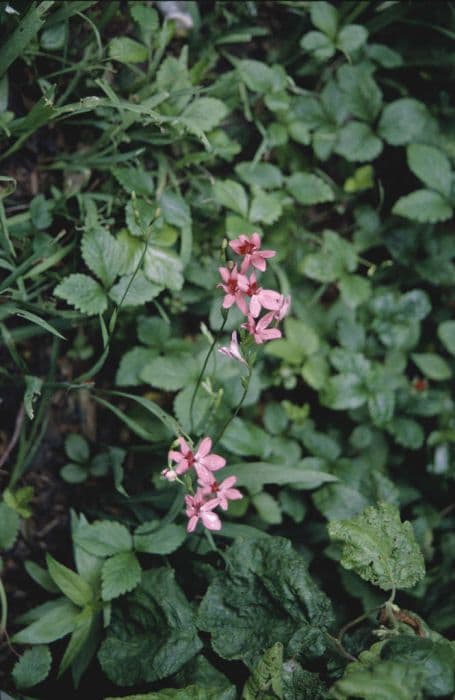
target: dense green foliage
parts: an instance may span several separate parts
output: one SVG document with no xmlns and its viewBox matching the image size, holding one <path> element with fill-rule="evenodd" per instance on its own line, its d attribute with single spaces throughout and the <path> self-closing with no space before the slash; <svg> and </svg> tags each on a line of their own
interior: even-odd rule
<svg viewBox="0 0 455 700">
<path fill-rule="evenodd" d="M 454 475 L 455 240 L 451 227 L 454 203 L 455 115 L 450 99 L 455 14 L 451 3 L 285 1 L 180 3 L 180 15 L 169 16 L 172 3 L 56 2 L 0 2 L 0 306 L 2 449 L 0 456 L 0 656 L 5 668 L 0 685 L 13 699 L 92 695 L 95 683 L 106 700 L 283 700 L 320 699 L 413 700 L 450 697 L 454 693 L 453 602 L 454 510 L 449 497 Z M 259 346 L 252 371 L 214 351 L 243 321 L 237 308 L 222 316 L 218 269 L 229 257 L 227 241 L 259 231 L 265 248 L 277 251 L 260 282 L 293 298 L 281 338 Z M 227 462 L 222 478 L 235 476 L 244 498 L 230 502 L 221 530 L 187 532 L 182 487 L 161 477 L 172 441 L 190 433 L 194 443 L 209 435 Z M 52 522 L 61 523 L 63 542 L 52 540 Z"/>
</svg>

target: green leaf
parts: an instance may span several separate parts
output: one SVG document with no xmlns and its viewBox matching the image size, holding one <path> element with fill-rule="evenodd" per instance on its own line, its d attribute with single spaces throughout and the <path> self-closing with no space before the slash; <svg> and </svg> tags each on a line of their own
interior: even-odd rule
<svg viewBox="0 0 455 700">
<path fill-rule="evenodd" d="M 275 223 L 280 217 L 282 213 L 282 198 L 281 193 L 267 192 L 257 189 L 252 201 L 249 216 L 249 220 L 252 222 L 262 222 L 269 225 Z"/>
<path fill-rule="evenodd" d="M 397 443 L 408 449 L 416 450 L 421 448 L 425 439 L 425 434 L 420 424 L 414 420 L 406 417 L 396 416 L 390 425 L 387 426 L 388 431 L 393 435 Z"/>
<path fill-rule="evenodd" d="M 87 315 L 94 315 L 103 313 L 107 307 L 107 297 L 102 287 L 92 278 L 84 274 L 75 273 L 68 276 L 55 288 L 54 294 Z"/>
<path fill-rule="evenodd" d="M 116 239 L 104 228 L 98 227 L 85 232 L 82 238 L 81 247 L 82 256 L 86 265 L 99 279 L 105 287 L 110 287 L 117 276 L 123 264 L 121 247 Z"/>
<path fill-rule="evenodd" d="M 440 149 L 428 145 L 415 143 L 411 144 L 407 147 L 407 158 L 409 167 L 416 176 L 428 186 L 436 190 L 444 196 L 450 197 L 452 182 L 452 174 L 450 162 L 446 155 Z"/>
<path fill-rule="evenodd" d="M 51 325 L 39 316 L 22 308 L 14 307 L 14 311 L 16 315 L 37 325 L 44 329 L 48 332 L 55 336 L 65 340 L 65 337 L 61 334 Z"/>
<path fill-rule="evenodd" d="M 60 473 L 61 478 L 70 483 L 81 483 L 87 479 L 89 474 L 87 466 L 82 466 L 78 464 L 68 463 L 61 468 L 59 473 Z"/>
<path fill-rule="evenodd" d="M 453 211 L 448 201 L 437 192 L 432 190 L 420 189 L 400 198 L 395 204 L 392 210 L 394 214 L 416 221 L 434 223 L 447 220 L 452 216 Z"/>
<path fill-rule="evenodd" d="M 162 194 L 159 201 L 160 206 L 164 219 L 168 224 L 182 228 L 190 226 L 192 221 L 191 216 L 191 211 L 188 205 L 181 195 L 170 190 L 165 190 Z"/>
<path fill-rule="evenodd" d="M 17 512 L 4 503 L 0 503 L 0 551 L 10 549 L 14 544 L 18 535 L 20 522 L 19 516 Z"/>
<path fill-rule="evenodd" d="M 77 658 L 87 643 L 92 632 L 94 620 L 96 616 L 93 612 L 91 606 L 87 606 L 78 616 L 77 623 L 66 648 L 59 667 L 58 676 L 62 675 L 69 666 L 75 663 Z"/>
<path fill-rule="evenodd" d="M 339 286 L 343 300 L 349 307 L 354 308 L 368 300 L 371 295 L 371 282 L 367 279 L 358 275 L 346 275 L 341 278 Z"/>
<path fill-rule="evenodd" d="M 227 114 L 228 110 L 225 104 L 219 99 L 208 97 L 201 97 L 194 100 L 189 104 L 178 118 L 179 123 L 181 123 L 191 132 L 197 134 L 204 132 L 210 131 L 219 125 Z"/>
<path fill-rule="evenodd" d="M 112 169 L 112 173 L 117 180 L 128 193 L 135 193 L 144 197 L 153 195 L 154 191 L 154 182 L 151 174 L 140 168 L 129 167 L 127 168 L 120 167 Z"/>
<path fill-rule="evenodd" d="M 183 267 L 181 259 L 171 250 L 154 246 L 148 246 L 145 254 L 144 263 L 144 271 L 146 278 L 160 286 L 168 288 L 172 290 L 179 291 L 183 285 L 183 275 L 182 273 Z"/>
<path fill-rule="evenodd" d="M 140 63 L 146 61 L 147 57 L 147 50 L 145 46 L 134 40 L 128 37 L 114 37 L 109 43 L 109 57 L 114 60 L 127 64 L 132 63 Z"/>
<path fill-rule="evenodd" d="M 141 568 L 137 559 L 133 552 L 121 552 L 108 558 L 103 565 L 102 570 L 102 600 L 109 601 L 133 590 L 139 584 L 141 577 Z"/>
<path fill-rule="evenodd" d="M 283 646 L 280 642 L 278 642 L 266 650 L 263 656 L 252 670 L 252 673 L 243 689 L 242 696 L 242 700 L 259 700 L 265 697 L 263 692 L 268 692 L 268 697 L 271 698 L 275 697 L 282 698 L 282 682 Z"/>
<path fill-rule="evenodd" d="M 363 26 L 355 24 L 349 24 L 342 28 L 338 35 L 336 44 L 340 51 L 349 55 L 350 53 L 358 50 L 364 45 L 368 37 L 368 32 Z"/>
<path fill-rule="evenodd" d="M 235 171 L 244 182 L 251 186 L 255 185 L 264 189 L 274 189 L 282 187 L 283 178 L 281 170 L 270 163 L 266 163 L 240 162 L 235 167 Z"/>
<path fill-rule="evenodd" d="M 309 575 L 304 559 L 293 550 L 290 541 L 279 537 L 240 541 L 225 552 L 227 569 L 216 576 L 210 585 L 199 607 L 198 625 L 203 630 L 210 633 L 212 646 L 217 654 L 227 660 L 240 659 L 250 667 L 257 663 L 265 650 L 277 642 L 281 642 L 290 653 L 302 653 L 307 648 L 304 640 L 312 638 L 312 648 L 319 647 L 321 654 L 325 646 L 321 639 L 321 631 L 332 623 L 331 603 L 323 592 L 319 590 Z"/>
<path fill-rule="evenodd" d="M 449 353 L 455 356 L 455 321 L 449 321 L 451 320 L 443 322 L 438 325 L 437 333 L 439 338 Z"/>
<path fill-rule="evenodd" d="M 241 184 L 231 180 L 216 180 L 213 190 L 215 198 L 219 204 L 238 213 L 246 219 L 248 211 L 248 202 L 245 190 Z"/>
<path fill-rule="evenodd" d="M 237 66 L 237 71 L 241 80 L 246 84 L 248 88 L 254 92 L 263 93 L 273 92 L 282 88 L 281 81 L 277 80 L 277 76 L 273 68 L 262 62 L 255 60 L 246 59 L 238 61 Z"/>
<path fill-rule="evenodd" d="M 374 187 L 374 171 L 371 165 L 357 167 L 356 169 L 351 177 L 347 178 L 343 187 L 344 191 L 348 193 L 356 193 Z"/>
<path fill-rule="evenodd" d="M 282 516 L 280 507 L 277 501 L 267 492 L 262 492 L 253 496 L 251 500 L 252 503 L 256 509 L 260 518 L 266 523 L 270 525 L 276 525 L 282 523 Z"/>
<path fill-rule="evenodd" d="M 182 526 L 171 523 L 161 526 L 159 521 L 152 521 L 141 524 L 134 532 L 134 547 L 136 551 L 152 554 L 167 555 L 177 550 L 183 543 L 187 536 L 186 529 Z"/>
<path fill-rule="evenodd" d="M 316 59 L 323 61 L 330 59 L 335 53 L 335 46 L 332 39 L 331 39 L 324 34 L 318 31 L 310 31 L 303 36 L 300 42 L 300 46 L 306 51 L 313 53 Z"/>
<path fill-rule="evenodd" d="M 350 373 L 344 373 L 332 377 L 328 382 L 324 390 L 322 398 L 323 404 L 333 409 L 338 410 L 353 409 L 362 406 L 367 400 L 368 396 L 366 388 L 361 377 L 356 374 Z"/>
<path fill-rule="evenodd" d="M 343 65 L 337 72 L 338 83 L 347 107 L 350 113 L 361 120 L 371 123 L 375 120 L 381 110 L 382 102 L 382 92 L 368 70 L 361 65 L 359 66 Z"/>
<path fill-rule="evenodd" d="M 114 603 L 112 620 L 98 656 L 102 669 L 111 681 L 119 685 L 125 686 L 154 682 L 175 673 L 201 649 L 202 644 L 197 635 L 192 609 L 181 590 L 175 582 L 174 573 L 170 567 L 153 569 L 143 573 L 141 584 L 123 601 L 121 606 Z"/>
<path fill-rule="evenodd" d="M 307 173 L 296 173 L 286 179 L 286 186 L 288 190 L 298 202 L 304 205 L 312 205 L 332 201 L 335 199 L 333 191 L 327 183 L 321 178 L 315 175 Z"/>
<path fill-rule="evenodd" d="M 26 375 L 25 378 L 26 386 L 24 394 L 24 407 L 27 415 L 32 421 L 34 417 L 34 403 L 37 398 L 41 395 L 41 391 L 43 383 L 42 379 L 38 377 L 30 375 Z"/>
<path fill-rule="evenodd" d="M 65 598 L 52 601 L 52 607 L 42 613 L 39 618 L 27 627 L 14 635 L 12 641 L 18 644 L 46 644 L 57 640 L 72 632 L 77 623 L 77 619 L 80 613 L 80 608 L 75 605 Z"/>
<path fill-rule="evenodd" d="M 66 455 L 72 460 L 77 463 L 85 463 L 89 460 L 90 454 L 90 448 L 86 439 L 81 435 L 74 433 L 70 433 L 65 439 L 65 443 L 64 443 Z"/>
<path fill-rule="evenodd" d="M 47 570 L 43 568 L 31 560 L 27 560 L 24 562 L 24 566 L 29 576 L 39 585 L 47 591 L 51 593 L 57 593 L 60 591 L 51 578 Z"/>
<path fill-rule="evenodd" d="M 379 391 L 372 395 L 368 400 L 368 407 L 371 418 L 374 424 L 379 427 L 383 427 L 392 420 L 394 414 L 395 404 L 395 395 L 393 391 L 383 390 L 385 391 Z"/>
<path fill-rule="evenodd" d="M 434 353 L 413 353 L 411 357 L 413 361 L 422 372 L 426 376 L 430 379 L 436 381 L 443 381 L 451 378 L 452 374 L 451 368 L 446 361 L 440 356 Z"/>
<path fill-rule="evenodd" d="M 141 372 L 151 359 L 157 354 L 158 350 L 154 348 L 147 348 L 140 346 L 133 348 L 124 354 L 121 360 L 116 376 L 115 382 L 117 386 L 131 386 L 138 385 L 142 383 L 140 376 Z"/>
<path fill-rule="evenodd" d="M 197 378 L 198 370 L 198 366 L 194 356 L 187 354 L 171 355 L 165 357 L 160 356 L 151 359 L 143 369 L 140 375 L 142 381 L 148 383 L 152 386 L 167 391 L 176 391 L 184 387 L 193 380 Z"/>
<path fill-rule="evenodd" d="M 44 195 L 40 194 L 33 198 L 30 204 L 30 217 L 35 227 L 40 230 L 48 229 L 52 222 L 51 202 L 45 199 Z"/>
<path fill-rule="evenodd" d="M 422 672 L 418 667 L 407 666 L 397 661 L 364 664 L 360 662 L 351 663 L 346 667 L 343 677 L 333 685 L 328 696 L 334 700 L 350 700 L 354 698 L 361 698 L 365 700 L 384 700 L 388 699 L 399 700 L 416 700 L 420 695 Z"/>
<path fill-rule="evenodd" d="M 351 162 L 374 160 L 382 151 L 382 144 L 380 139 L 376 136 L 368 125 L 362 122 L 352 121 L 340 129 L 338 136 L 338 141 L 335 149 L 338 154 L 341 155 Z"/>
<path fill-rule="evenodd" d="M 48 552 L 46 555 L 46 561 L 50 577 L 56 585 L 67 598 L 76 605 L 83 607 L 93 601 L 93 592 L 90 586 L 80 575 L 58 562 Z"/>
<path fill-rule="evenodd" d="M 427 109 L 423 103 L 411 98 L 401 98 L 386 105 L 382 113 L 379 123 L 379 135 L 391 145 L 402 145 L 410 143 L 423 133 L 429 116 Z"/>
<path fill-rule="evenodd" d="M 44 680 L 48 676 L 52 662 L 52 656 L 47 646 L 37 646 L 25 651 L 15 665 L 12 672 L 12 676 L 18 689 L 25 689 L 36 685 Z"/>
<path fill-rule="evenodd" d="M 318 29 L 332 39 L 334 39 L 337 33 L 338 25 L 338 13 L 336 8 L 328 2 L 322 1 L 310 4 L 310 16 L 312 24 Z"/>
<path fill-rule="evenodd" d="M 420 549 L 415 540 L 411 524 L 407 521 L 401 522 L 398 507 L 381 502 L 377 507 L 371 506 L 356 518 L 330 522 L 328 527 L 330 538 L 343 543 L 341 563 L 346 569 L 354 569 L 360 576 L 385 590 L 411 588 L 425 575 L 424 561 Z"/>
<path fill-rule="evenodd" d="M 163 287 L 152 282 L 146 278 L 141 269 L 132 274 L 121 277 L 117 284 L 113 286 L 109 293 L 110 298 L 118 305 L 127 306 L 140 306 L 156 298 L 162 292 Z"/>
<path fill-rule="evenodd" d="M 131 551 L 132 547 L 132 538 L 127 528 L 119 522 L 106 520 L 104 521 L 97 521 L 91 525 L 87 524 L 81 525 L 78 529 L 74 537 L 75 542 L 81 547 L 89 553 L 93 555 L 103 557 L 125 552 Z"/>
</svg>

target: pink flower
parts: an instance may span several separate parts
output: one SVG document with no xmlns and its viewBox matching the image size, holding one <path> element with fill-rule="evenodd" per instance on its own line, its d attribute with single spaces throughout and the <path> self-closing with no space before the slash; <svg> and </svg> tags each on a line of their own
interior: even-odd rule
<svg viewBox="0 0 455 700">
<path fill-rule="evenodd" d="M 282 296 L 281 294 L 273 290 L 264 289 L 258 285 L 254 271 L 250 276 L 246 293 L 250 298 L 250 313 L 255 319 L 260 313 L 262 307 L 271 310 L 277 311 L 280 307 Z"/>
<path fill-rule="evenodd" d="M 238 479 L 234 476 L 232 476 L 227 478 L 219 484 L 216 480 L 210 485 L 205 486 L 201 489 L 201 493 L 208 497 L 209 496 L 214 496 L 214 500 L 223 510 L 227 510 L 228 506 L 228 500 L 238 500 L 244 497 L 238 489 L 232 488 Z M 212 503 L 213 501 L 209 499 L 208 503 Z"/>
<path fill-rule="evenodd" d="M 223 302 L 223 308 L 229 308 L 235 303 L 242 312 L 247 316 L 248 310 L 244 295 L 248 287 L 248 280 L 243 274 L 239 274 L 237 268 L 237 263 L 233 268 L 221 267 L 219 269 L 220 274 L 224 283 L 217 285 L 219 287 L 223 288 L 225 295 Z"/>
<path fill-rule="evenodd" d="M 272 311 L 263 316 L 262 318 L 257 321 L 254 319 L 252 315 L 249 315 L 246 323 L 242 324 L 242 327 L 246 328 L 250 334 L 254 336 L 254 339 L 257 344 L 261 344 L 269 340 L 280 338 L 282 334 L 280 330 L 276 328 L 268 328 L 269 324 L 274 320 L 274 312 Z"/>
<path fill-rule="evenodd" d="M 216 454 L 209 454 L 212 446 L 212 441 L 209 437 L 205 437 L 200 443 L 197 450 L 194 454 L 182 436 L 178 440 L 180 447 L 180 451 L 171 450 L 168 456 L 170 461 L 174 461 L 177 465 L 174 469 L 175 473 L 179 475 L 184 473 L 194 466 L 194 468 L 201 482 L 208 484 L 212 482 L 214 478 L 211 472 L 223 468 L 227 460 Z"/>
<path fill-rule="evenodd" d="M 204 502 L 202 493 L 198 490 L 194 496 L 188 495 L 185 496 L 186 510 L 186 514 L 189 519 L 187 527 L 187 532 L 193 532 L 195 529 L 199 520 L 200 519 L 205 527 L 210 530 L 220 530 L 222 526 L 219 516 L 211 511 L 219 504 L 214 500 Z"/>
<path fill-rule="evenodd" d="M 236 360 L 247 366 L 247 362 L 243 357 L 241 353 L 237 338 L 236 330 L 232 332 L 230 347 L 222 347 L 218 348 L 219 352 L 228 357 Z"/>
<path fill-rule="evenodd" d="M 177 480 L 178 476 L 177 472 L 173 469 L 167 468 L 161 471 L 161 475 L 166 479 L 171 482 L 173 482 Z"/>
<path fill-rule="evenodd" d="M 291 296 L 280 295 L 281 299 L 280 300 L 280 304 L 274 315 L 274 319 L 278 321 L 282 320 L 286 317 L 289 312 L 290 307 L 291 303 Z"/>
<path fill-rule="evenodd" d="M 266 259 L 276 255 L 276 251 L 268 250 L 260 251 L 261 241 L 260 237 L 257 233 L 253 233 L 251 237 L 241 234 L 238 239 L 231 241 L 229 245 L 233 251 L 239 255 L 245 256 L 241 267 L 241 272 L 245 273 L 250 265 L 263 272 L 266 268 Z"/>
</svg>

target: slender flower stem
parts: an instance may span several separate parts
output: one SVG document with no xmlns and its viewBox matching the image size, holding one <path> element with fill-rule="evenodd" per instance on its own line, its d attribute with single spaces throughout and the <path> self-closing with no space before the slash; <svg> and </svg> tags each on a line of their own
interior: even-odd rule
<svg viewBox="0 0 455 700">
<path fill-rule="evenodd" d="M 245 380 L 244 385 L 244 389 L 240 400 L 234 412 L 226 421 L 222 427 L 220 431 L 213 441 L 213 445 L 217 444 L 223 435 L 230 424 L 234 419 L 237 415 L 246 397 L 248 391 L 251 378 L 252 374 L 252 368 L 248 366 L 248 375 Z"/>
<path fill-rule="evenodd" d="M 223 331 L 226 324 L 229 313 L 229 308 L 227 311 L 223 309 L 222 312 L 223 320 L 222 324 L 216 333 L 213 340 L 205 359 L 200 373 L 194 390 L 191 398 L 189 414 L 190 416 L 190 434 L 193 430 L 193 410 L 196 397 L 198 391 L 211 355 L 220 336 Z"/>
<path fill-rule="evenodd" d="M 6 594 L 1 577 L 0 579 L 0 609 L 1 613 L 0 618 L 0 638 L 5 634 L 6 636 L 7 617 L 8 611 L 8 607 Z"/>
</svg>

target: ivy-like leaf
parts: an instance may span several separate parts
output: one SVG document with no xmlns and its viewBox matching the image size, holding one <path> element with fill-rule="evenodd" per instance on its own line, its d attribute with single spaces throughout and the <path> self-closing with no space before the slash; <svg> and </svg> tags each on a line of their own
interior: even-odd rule
<svg viewBox="0 0 455 700">
<path fill-rule="evenodd" d="M 331 522 L 328 527 L 331 538 L 343 543 L 341 563 L 346 569 L 354 569 L 360 576 L 385 590 L 408 588 L 413 587 L 425 574 L 423 556 L 415 540 L 411 524 L 407 521 L 401 523 L 398 507 L 381 502 L 377 507 L 371 506 L 356 518 Z"/>
</svg>

